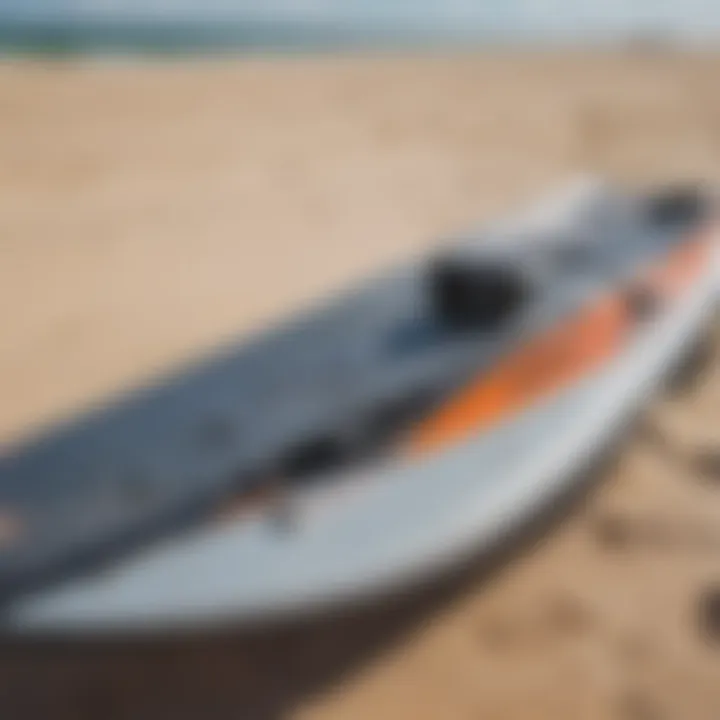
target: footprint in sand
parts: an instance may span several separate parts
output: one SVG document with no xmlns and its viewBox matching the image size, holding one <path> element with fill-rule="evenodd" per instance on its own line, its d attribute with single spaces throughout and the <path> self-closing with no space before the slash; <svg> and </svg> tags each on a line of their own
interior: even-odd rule
<svg viewBox="0 0 720 720">
<path fill-rule="evenodd" d="M 542 647 L 547 642 L 555 642 L 579 637 L 593 628 L 595 619 L 591 610 L 583 602 L 576 598 L 562 595 L 555 598 L 530 616 L 520 616 L 513 618 L 497 618 L 480 628 L 479 637 L 481 642 L 491 650 L 500 651 L 526 650 L 530 647 Z"/>
<path fill-rule="evenodd" d="M 666 714 L 662 713 L 650 696 L 636 688 L 628 688 L 618 699 L 616 717 L 620 720 L 664 720 Z"/>
<path fill-rule="evenodd" d="M 712 484 L 720 487 L 720 449 L 713 448 L 711 449 L 703 449 L 695 452 L 692 457 L 691 462 L 692 468 L 702 480 L 708 484 Z"/>
<path fill-rule="evenodd" d="M 700 632 L 704 640 L 717 648 L 720 648 L 720 585 L 703 591 L 698 603 L 698 623 Z"/>
<path fill-rule="evenodd" d="M 599 516 L 592 525 L 597 543 L 606 551 L 647 550 L 651 551 L 701 553 L 709 552 L 714 553 L 720 551 L 720 526 L 701 521 L 694 517 L 666 516 L 632 516 L 612 513 Z"/>
</svg>

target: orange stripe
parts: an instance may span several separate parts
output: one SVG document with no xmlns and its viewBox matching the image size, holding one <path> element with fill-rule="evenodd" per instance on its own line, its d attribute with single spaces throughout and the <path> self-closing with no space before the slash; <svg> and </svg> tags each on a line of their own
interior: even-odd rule
<svg viewBox="0 0 720 720">
<path fill-rule="evenodd" d="M 409 447 L 411 453 L 436 451 L 476 431 L 484 429 L 587 373 L 617 352 L 635 323 L 627 305 L 624 292 L 616 291 L 532 340 L 489 372 L 484 372 L 425 420 L 410 434 Z M 710 243 L 705 237 L 687 243 L 670 253 L 666 259 L 638 277 L 638 281 L 664 298 L 671 298 L 688 286 L 701 269 L 710 249 Z"/>
</svg>

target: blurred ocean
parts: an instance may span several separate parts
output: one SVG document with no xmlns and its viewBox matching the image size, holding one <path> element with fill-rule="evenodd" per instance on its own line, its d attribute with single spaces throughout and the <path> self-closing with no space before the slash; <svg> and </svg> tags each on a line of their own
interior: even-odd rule
<svg viewBox="0 0 720 720">
<path fill-rule="evenodd" d="M 713 0 L 485 0 L 288 0 L 0 0 L 0 49 L 55 53 L 140 51 L 170 53 L 191 50 L 300 50 L 374 47 L 490 45 L 636 44 L 657 47 L 679 45 L 712 45 L 720 35 L 720 4 Z"/>
</svg>

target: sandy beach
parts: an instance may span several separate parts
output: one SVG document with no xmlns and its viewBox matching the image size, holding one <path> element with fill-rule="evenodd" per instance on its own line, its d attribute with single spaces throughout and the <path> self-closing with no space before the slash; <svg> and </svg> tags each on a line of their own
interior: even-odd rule
<svg viewBox="0 0 720 720">
<path fill-rule="evenodd" d="M 384 265 L 425 249 L 441 237 L 515 207 L 579 174 L 598 173 L 629 184 L 682 179 L 720 180 L 720 56 L 649 53 L 494 53 L 445 57 L 318 57 L 100 64 L 5 61 L 0 69 L 0 443 L 13 444 L 43 427 L 197 358 Z M 489 577 L 467 580 L 397 632 L 376 630 L 373 645 L 318 681 L 296 683 L 257 646 L 241 662 L 232 647 L 222 649 L 223 669 L 193 690 L 190 672 L 164 670 L 165 690 L 140 691 L 141 682 L 57 674 L 48 660 L 34 677 L 27 649 L 21 649 L 23 673 L 14 654 L 7 655 L 5 681 L 0 679 L 0 714 L 9 718 L 32 716 L 23 703 L 38 679 L 57 716 L 102 717 L 289 717 L 307 720 L 370 718 L 471 720 L 534 719 L 714 720 L 720 716 L 720 641 L 702 627 L 703 600 L 720 586 L 720 479 L 686 460 L 687 453 L 720 446 L 720 364 L 714 363 L 695 386 L 678 396 L 659 398 L 648 414 L 655 433 L 637 433 L 595 489 L 537 542 Z M 297 666 L 335 664 L 344 638 L 326 633 L 320 649 L 294 652 Z M 268 689 L 250 705 L 238 679 L 250 666 Z"/>
</svg>

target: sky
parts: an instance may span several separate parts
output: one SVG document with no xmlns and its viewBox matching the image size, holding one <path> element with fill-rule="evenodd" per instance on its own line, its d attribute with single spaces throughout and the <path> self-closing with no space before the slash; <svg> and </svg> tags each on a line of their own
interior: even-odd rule
<svg viewBox="0 0 720 720">
<path fill-rule="evenodd" d="M 326 20 L 368 20 L 381 19 L 408 20 L 483 27 L 488 29 L 514 27 L 542 33 L 609 33 L 639 29 L 647 29 L 673 35 L 705 37 L 720 32 L 720 0 L 0 0 L 0 19 L 11 17 L 33 17 L 63 19 L 202 19 L 217 20 L 250 18 Z"/>
</svg>

